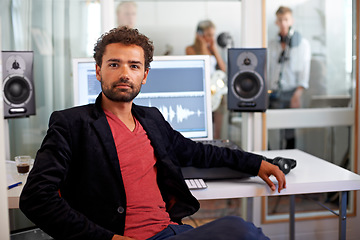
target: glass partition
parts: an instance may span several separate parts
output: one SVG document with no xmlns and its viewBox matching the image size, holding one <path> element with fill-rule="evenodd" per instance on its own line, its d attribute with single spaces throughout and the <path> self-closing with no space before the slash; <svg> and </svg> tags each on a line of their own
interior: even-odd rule
<svg viewBox="0 0 360 240">
<path fill-rule="evenodd" d="M 270 71 L 268 77 L 269 82 L 277 82 L 279 77 L 279 71 L 272 73 L 273 65 L 281 65 L 283 72 L 282 81 L 283 85 L 287 85 L 288 80 L 286 75 L 288 69 L 295 72 L 297 84 L 302 85 L 301 81 L 306 81 L 305 90 L 302 99 L 301 107 L 308 108 L 337 107 L 351 107 L 355 84 L 353 71 L 354 57 L 353 43 L 354 41 L 354 26 L 352 0 L 344 0 L 332 2 L 321 0 L 308 1 L 298 0 L 285 1 L 277 0 L 268 0 L 266 6 L 266 16 Z M 292 19 L 291 29 L 286 37 L 290 38 L 286 48 L 280 48 L 281 41 L 280 26 L 279 18 L 276 12 L 280 6 L 289 7 L 292 11 Z M 280 63 L 280 54 L 283 50 L 287 51 L 285 58 L 289 59 Z M 303 41 L 308 44 L 309 48 L 303 47 Z M 310 56 L 306 56 L 309 50 Z M 309 70 L 305 65 L 309 65 Z"/>
<path fill-rule="evenodd" d="M 216 37 L 220 34 L 225 32 L 228 33 L 232 40 L 232 44 L 239 47 L 241 34 L 241 1 L 235 0 L 228 0 L 222 1 L 218 0 L 210 1 L 202 0 L 196 1 L 147 0 L 123 1 L 115 0 L 115 26 L 126 24 L 137 28 L 148 36 L 153 40 L 155 47 L 155 55 L 185 55 L 185 50 L 186 46 L 193 44 L 196 34 L 197 26 L 200 21 L 208 19 L 214 23 L 216 28 Z M 225 49 L 220 49 L 225 56 Z M 124 5 L 124 2 L 132 2 L 129 4 Z"/>
<path fill-rule="evenodd" d="M 10 152 L 7 157 L 11 159 L 15 156 L 25 154 L 34 157 L 46 132 L 49 116 L 52 111 L 72 106 L 72 75 L 71 70 L 72 58 L 91 56 L 94 43 L 100 32 L 100 3 L 93 1 L 84 1 L 80 0 L 70 1 L 53 1 L 25 0 L 1 1 L 1 10 L 3 34 L 1 36 L 3 41 L 2 50 L 19 51 L 34 51 L 34 82 L 36 109 L 36 115 L 28 118 L 8 119 L 9 132 Z"/>
<path fill-rule="evenodd" d="M 286 100 L 290 102 L 287 106 L 276 107 L 267 111 L 267 145 L 270 150 L 292 148 L 299 149 L 350 170 L 355 170 L 354 149 L 356 136 L 354 136 L 355 117 L 354 108 L 355 104 L 356 76 L 355 68 L 356 60 L 356 20 L 356 1 L 350 0 L 331 1 L 319 0 L 308 1 L 300 0 L 283 1 L 279 0 L 266 0 L 266 16 L 268 56 L 268 82 L 279 83 L 276 87 L 270 87 L 269 96 L 277 98 L 272 93 L 278 93 L 277 89 L 285 89 L 292 80 L 299 85 L 293 85 L 293 89 L 299 86 L 306 86 L 301 96 L 299 106 L 293 106 L 294 90 Z M 306 219 L 316 217 L 328 217 L 332 215 L 321 207 L 316 207 L 314 200 L 336 211 L 338 210 L 338 193 L 325 193 L 297 197 L 296 208 L 297 218 Z M 264 201 L 263 222 L 279 221 L 287 219 L 288 209 L 281 209 L 281 206 L 288 206 L 288 199 L 284 197 L 269 197 Z M 349 215 L 354 212 L 354 196 L 351 192 L 349 203 Z M 282 27 L 287 24 L 290 29 L 286 34 L 282 34 Z M 286 7 L 290 8 L 292 19 L 285 18 L 288 11 Z M 307 81 L 306 85 L 300 85 L 300 81 Z M 308 48 L 301 46 L 305 40 Z M 309 64 L 308 70 L 304 65 Z M 291 70 L 293 75 L 288 77 Z M 299 116 L 296 120 L 294 116 Z"/>
</svg>

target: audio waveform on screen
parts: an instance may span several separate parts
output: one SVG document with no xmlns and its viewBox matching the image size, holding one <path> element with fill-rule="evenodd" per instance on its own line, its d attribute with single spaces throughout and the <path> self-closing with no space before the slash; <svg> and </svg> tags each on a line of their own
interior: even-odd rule
<svg viewBox="0 0 360 240">
<path fill-rule="evenodd" d="M 203 114 L 200 110 L 194 111 L 187 108 L 185 108 L 181 105 L 176 105 L 175 109 L 171 106 L 168 107 L 163 105 L 157 108 L 159 109 L 159 110 L 167 121 L 172 122 L 176 119 L 177 124 L 178 123 L 182 123 L 185 120 L 194 115 L 195 115 L 198 117 L 200 117 L 202 113 Z"/>
<path fill-rule="evenodd" d="M 187 96 L 170 96 L 160 97 L 157 95 L 156 97 L 136 98 L 134 99 L 134 103 L 138 105 L 150 107 L 156 107 L 161 113 L 166 121 L 168 121 L 173 128 L 181 132 L 188 132 L 195 131 L 193 132 L 203 131 L 206 127 L 207 116 L 206 115 L 206 110 L 204 104 L 204 96 L 195 96 L 191 97 Z"/>
</svg>

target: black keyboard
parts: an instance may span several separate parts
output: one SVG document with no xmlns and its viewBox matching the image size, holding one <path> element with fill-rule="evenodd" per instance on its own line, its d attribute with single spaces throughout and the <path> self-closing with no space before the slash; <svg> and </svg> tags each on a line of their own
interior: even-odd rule
<svg viewBox="0 0 360 240">
<path fill-rule="evenodd" d="M 229 140 L 226 140 L 216 139 L 214 140 L 203 140 L 197 141 L 204 144 L 208 144 L 213 145 L 220 147 L 226 147 L 232 149 L 241 150 L 241 149 L 238 145 L 233 142 Z"/>
</svg>

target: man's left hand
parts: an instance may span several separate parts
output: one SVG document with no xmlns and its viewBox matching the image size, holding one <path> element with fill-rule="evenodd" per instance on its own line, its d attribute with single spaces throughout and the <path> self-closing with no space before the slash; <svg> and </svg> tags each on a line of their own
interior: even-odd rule
<svg viewBox="0 0 360 240">
<path fill-rule="evenodd" d="M 286 188 L 286 181 L 285 174 L 280 170 L 278 166 L 272 164 L 264 160 L 263 160 L 261 164 L 260 169 L 258 175 L 261 178 L 268 184 L 272 191 L 274 191 L 276 190 L 276 186 L 275 185 L 269 178 L 272 174 L 277 179 L 278 183 L 278 192 L 280 193 L 281 190 L 285 188 Z"/>
</svg>

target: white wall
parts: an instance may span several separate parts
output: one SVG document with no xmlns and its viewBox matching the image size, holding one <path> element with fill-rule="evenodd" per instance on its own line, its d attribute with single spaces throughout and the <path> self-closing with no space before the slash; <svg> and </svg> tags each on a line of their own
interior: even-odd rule
<svg viewBox="0 0 360 240">
<path fill-rule="evenodd" d="M 5 133 L 4 128 L 5 122 L 3 114 L 4 109 L 3 108 L 3 98 L 1 93 L 0 96 L 0 239 L 5 240 L 9 239 L 9 225 L 8 210 L 7 193 L 6 170 L 5 172 L 6 167 L 5 162 L 5 142 L 4 137 Z M 0 54 L 0 79 L 2 79 L 2 68 L 1 51 Z M 0 81 L 0 89 L 2 89 L 2 81 Z M 1 49 L 1 41 L 0 43 L 0 51 Z M 1 18 L 0 20 L 0 27 L 1 25 Z M 1 34 L 1 28 L 0 31 Z"/>
</svg>

